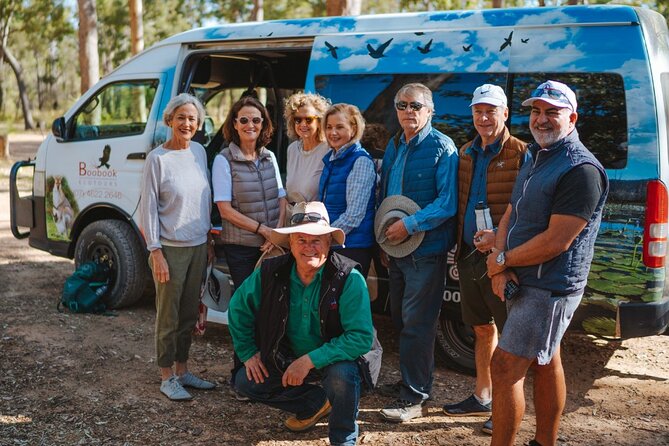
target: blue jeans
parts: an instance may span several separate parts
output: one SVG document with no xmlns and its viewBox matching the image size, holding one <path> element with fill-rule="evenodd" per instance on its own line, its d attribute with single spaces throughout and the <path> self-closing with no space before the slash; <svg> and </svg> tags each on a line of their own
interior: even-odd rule
<svg viewBox="0 0 669 446">
<path fill-rule="evenodd" d="M 389 269 L 389 294 L 392 319 L 400 333 L 400 344 L 399 351 L 402 380 L 400 391 L 400 398 L 415 404 L 426 400 L 430 396 L 433 380 L 434 358 L 434 346 L 444 288 L 446 256 L 441 255 L 415 259 L 411 256 L 400 258 L 390 258 Z"/>
<path fill-rule="evenodd" d="M 289 386 L 284 388 L 281 381 L 282 373 L 272 367 L 267 367 L 270 375 L 263 383 L 257 383 L 247 378 L 245 366 L 237 372 L 235 379 L 235 386 L 238 392 L 254 400 L 288 412 L 294 413 L 298 419 L 305 419 L 311 417 L 323 406 L 327 397 L 332 407 L 329 417 L 329 438 L 332 445 L 354 446 L 358 436 L 358 427 L 356 422 L 361 388 L 361 378 L 357 364 L 353 361 L 341 361 L 325 367 L 315 373 L 310 373 L 307 378 L 313 375 L 320 375 L 322 386 L 306 382 L 300 386 Z"/>
<path fill-rule="evenodd" d="M 254 247 L 232 244 L 224 244 L 223 249 L 229 270 L 235 289 L 240 287 L 244 280 L 254 271 L 255 265 L 259 259 L 262 253 L 258 247 Z"/>
</svg>

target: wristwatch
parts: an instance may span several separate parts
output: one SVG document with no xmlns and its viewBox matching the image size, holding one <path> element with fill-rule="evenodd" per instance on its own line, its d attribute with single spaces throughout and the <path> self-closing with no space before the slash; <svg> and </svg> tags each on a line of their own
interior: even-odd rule
<svg viewBox="0 0 669 446">
<path fill-rule="evenodd" d="M 505 251 L 501 251 L 497 254 L 496 258 L 496 262 L 498 266 L 504 266 L 505 264 L 506 259 L 505 256 Z"/>
</svg>

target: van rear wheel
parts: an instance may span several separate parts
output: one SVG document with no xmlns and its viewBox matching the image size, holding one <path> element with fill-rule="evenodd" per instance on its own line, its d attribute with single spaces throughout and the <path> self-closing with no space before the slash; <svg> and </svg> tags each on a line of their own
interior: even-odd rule
<svg viewBox="0 0 669 446">
<path fill-rule="evenodd" d="M 111 269 L 110 286 L 110 292 L 104 300 L 108 307 L 114 309 L 131 305 L 139 300 L 143 295 L 147 281 L 150 277 L 146 253 L 136 234 L 127 222 L 119 220 L 98 220 L 85 227 L 77 239 L 74 258 L 76 266 L 88 261 L 106 262 Z"/>
<path fill-rule="evenodd" d="M 436 344 L 436 357 L 448 367 L 453 370 L 474 376 L 476 373 L 474 350 L 474 334 L 472 328 L 466 325 L 459 319 L 450 319 L 444 315 L 444 310 L 442 309 L 439 322 L 439 329 L 437 333 Z"/>
</svg>

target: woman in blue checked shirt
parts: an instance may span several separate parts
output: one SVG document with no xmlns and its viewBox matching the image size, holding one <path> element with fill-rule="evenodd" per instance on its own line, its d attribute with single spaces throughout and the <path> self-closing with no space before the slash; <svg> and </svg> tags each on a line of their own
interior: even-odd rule
<svg viewBox="0 0 669 446">
<path fill-rule="evenodd" d="M 323 130 L 330 149 L 323 159 L 324 166 L 319 183 L 319 198 L 325 205 L 331 220 L 331 226 L 342 229 L 346 235 L 346 246 L 334 247 L 337 252 L 360 263 L 363 275 L 367 276 L 372 257 L 372 251 L 375 241 L 373 228 L 375 204 L 374 200 L 376 177 L 375 168 L 372 158 L 359 142 L 364 132 L 365 122 L 358 108 L 348 104 L 334 104 L 326 112 L 322 121 Z"/>
</svg>

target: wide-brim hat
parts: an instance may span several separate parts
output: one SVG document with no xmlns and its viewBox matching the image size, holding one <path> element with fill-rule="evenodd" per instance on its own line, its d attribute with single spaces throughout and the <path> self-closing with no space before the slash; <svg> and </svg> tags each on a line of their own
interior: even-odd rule
<svg viewBox="0 0 669 446">
<path fill-rule="evenodd" d="M 270 241 L 274 244 L 286 248 L 290 248 L 289 241 L 291 233 L 303 233 L 316 236 L 332 234 L 333 240 L 333 245 L 344 245 L 345 239 L 345 234 L 341 229 L 330 226 L 329 216 L 324 204 L 320 202 L 303 202 L 295 204 L 293 210 L 293 214 L 291 218 L 291 226 L 281 228 L 273 229 L 270 235 Z"/>
<path fill-rule="evenodd" d="M 202 302 L 210 309 L 222 312 L 227 311 L 231 297 L 232 292 L 228 276 L 211 265 L 209 265 L 207 269 L 207 279 L 205 283 L 202 298 Z"/>
<path fill-rule="evenodd" d="M 382 202 L 377 210 L 374 223 L 374 229 L 377 242 L 384 251 L 389 255 L 396 258 L 401 258 L 410 254 L 416 250 L 422 242 L 425 234 L 424 231 L 417 232 L 398 242 L 392 242 L 388 240 L 385 234 L 388 227 L 395 222 L 403 218 L 414 214 L 421 209 L 419 205 L 409 198 L 401 195 L 393 195 L 385 198 Z"/>
</svg>

